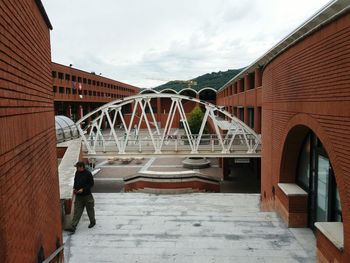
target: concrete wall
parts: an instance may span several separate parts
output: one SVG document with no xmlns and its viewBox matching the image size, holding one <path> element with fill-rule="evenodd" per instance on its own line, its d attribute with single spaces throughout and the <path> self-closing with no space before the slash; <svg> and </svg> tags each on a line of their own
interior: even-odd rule
<svg viewBox="0 0 350 263">
<path fill-rule="evenodd" d="M 1 262 L 36 262 L 39 250 L 42 245 L 46 257 L 56 250 L 56 242 L 62 243 L 59 198 L 57 163 L 55 143 L 55 130 L 51 70 L 51 56 L 49 28 L 39 7 L 40 1 L 28 0 L 14 1 L 2 0 L 0 6 L 0 151 L 0 256 Z"/>
</svg>

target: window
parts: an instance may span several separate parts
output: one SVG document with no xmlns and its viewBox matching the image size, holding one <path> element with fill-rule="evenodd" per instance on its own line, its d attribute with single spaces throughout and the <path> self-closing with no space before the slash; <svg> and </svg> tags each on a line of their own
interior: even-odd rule
<svg viewBox="0 0 350 263">
<path fill-rule="evenodd" d="M 53 78 L 57 78 L 57 72 L 56 71 L 52 71 L 52 76 Z"/>
<path fill-rule="evenodd" d="M 239 114 L 238 118 L 242 121 L 244 121 L 244 108 L 242 107 L 238 107 L 238 114 Z"/>
<path fill-rule="evenodd" d="M 73 75 L 72 77 L 72 81 L 76 81 L 76 76 Z"/>
<path fill-rule="evenodd" d="M 249 83 L 248 89 L 254 89 L 255 85 L 255 73 L 252 73 L 248 74 L 248 85 Z"/>
<path fill-rule="evenodd" d="M 78 77 L 78 82 L 81 83 L 82 83 L 82 78 L 80 77 Z"/>
<path fill-rule="evenodd" d="M 58 78 L 63 80 L 64 76 L 64 74 L 60 72 L 58 74 Z"/>
<path fill-rule="evenodd" d="M 83 83 L 86 84 L 87 83 L 87 79 L 85 78 L 83 78 Z"/>
<path fill-rule="evenodd" d="M 96 85 L 96 81 L 94 79 L 92 82 L 92 85 L 96 86 L 94 85 Z"/>
<path fill-rule="evenodd" d="M 73 95 L 76 95 L 77 94 L 77 90 L 75 89 L 73 89 L 72 92 Z"/>
<path fill-rule="evenodd" d="M 244 92 L 245 88 L 244 86 L 245 82 L 244 84 L 244 79 L 240 79 L 238 84 L 239 88 L 239 91 L 237 92 Z"/>
<path fill-rule="evenodd" d="M 92 96 L 92 91 L 90 89 L 88 92 L 89 96 Z"/>
<path fill-rule="evenodd" d="M 248 108 L 248 126 L 253 129 L 254 129 L 254 108 Z"/>
<path fill-rule="evenodd" d="M 91 79 L 88 79 L 88 85 L 91 85 Z"/>
<path fill-rule="evenodd" d="M 59 87 L 59 93 L 64 94 L 64 87 Z"/>
<path fill-rule="evenodd" d="M 87 90 L 84 90 L 83 92 L 86 97 L 87 95 Z"/>
<path fill-rule="evenodd" d="M 66 94 L 71 94 L 71 89 L 70 88 L 66 88 Z"/>
<path fill-rule="evenodd" d="M 97 82 L 97 86 L 100 86 L 100 82 L 98 80 Z"/>
<path fill-rule="evenodd" d="M 65 74 L 65 80 L 70 81 L 70 75 L 69 74 Z"/>
<path fill-rule="evenodd" d="M 57 91 L 57 86 L 53 86 L 53 92 L 56 93 Z"/>
<path fill-rule="evenodd" d="M 93 91 L 93 96 L 96 96 L 96 91 Z"/>
<path fill-rule="evenodd" d="M 309 185 L 310 175 L 310 136 L 307 136 L 306 141 L 305 141 L 301 152 L 299 156 L 298 174 L 297 181 L 300 186 L 304 189 L 308 189 Z"/>
</svg>

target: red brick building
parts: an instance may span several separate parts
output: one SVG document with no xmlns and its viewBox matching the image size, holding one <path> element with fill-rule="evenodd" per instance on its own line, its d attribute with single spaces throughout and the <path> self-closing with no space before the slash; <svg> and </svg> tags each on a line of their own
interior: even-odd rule
<svg viewBox="0 0 350 263">
<path fill-rule="evenodd" d="M 229 110 L 259 132 L 261 122 L 262 146 L 262 160 L 261 189 L 263 209 L 275 209 L 290 227 L 310 227 L 315 230 L 317 239 L 317 256 L 319 262 L 350 262 L 350 96 L 350 17 L 348 1 L 333 1 L 242 72 L 220 90 L 218 96 L 218 105 L 223 105 Z M 327 224 L 315 222 L 332 222 Z"/>
<path fill-rule="evenodd" d="M 111 101 L 129 96 L 134 95 L 139 93 L 139 88 L 95 74 L 94 72 L 90 73 L 77 69 L 52 62 L 52 75 L 53 83 L 52 88 L 54 96 L 55 106 L 55 115 L 64 115 L 76 121 L 89 112 Z"/>
<path fill-rule="evenodd" d="M 56 250 L 62 243 L 62 236 L 58 180 L 54 115 L 51 68 L 50 31 L 52 27 L 40 0 L 26 0 L 16 1 L 2 0 L 0 6 L 0 150 L 0 262 L 35 262 L 46 258 Z"/>
</svg>

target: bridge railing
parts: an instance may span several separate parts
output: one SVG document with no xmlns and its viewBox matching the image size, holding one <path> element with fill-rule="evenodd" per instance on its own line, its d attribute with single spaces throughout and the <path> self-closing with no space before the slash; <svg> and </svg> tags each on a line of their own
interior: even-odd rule
<svg viewBox="0 0 350 263">
<path fill-rule="evenodd" d="M 241 136 L 237 136 L 232 140 L 233 135 L 229 135 L 222 139 L 224 147 L 223 148 L 219 137 L 215 134 L 200 135 L 193 135 L 190 140 L 186 135 L 169 135 L 164 138 L 160 136 L 153 135 L 153 141 L 151 138 L 131 135 L 127 140 L 122 135 L 118 141 L 119 145 L 125 145 L 124 151 L 119 150 L 115 140 L 106 138 L 100 139 L 96 139 L 92 138 L 88 140 L 89 146 L 88 148 L 83 142 L 83 152 L 93 154 L 98 152 L 101 153 L 113 153 L 117 154 L 138 153 L 159 153 L 172 151 L 175 152 L 180 152 L 196 153 L 204 151 L 207 152 L 232 152 L 237 151 L 241 152 L 248 151 L 245 139 Z M 247 136 L 247 140 L 253 149 L 255 142 L 255 136 Z M 193 145 L 198 145 L 198 148 L 193 148 Z M 155 142 L 157 147 L 153 147 Z"/>
</svg>

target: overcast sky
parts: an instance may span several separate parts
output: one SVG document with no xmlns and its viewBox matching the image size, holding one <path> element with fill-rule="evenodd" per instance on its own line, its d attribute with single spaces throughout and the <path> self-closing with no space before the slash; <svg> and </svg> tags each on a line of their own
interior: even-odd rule
<svg viewBox="0 0 350 263">
<path fill-rule="evenodd" d="M 72 63 L 74 67 L 98 74 L 141 87 L 153 87 L 171 80 L 186 80 L 209 72 L 246 67 L 327 3 L 328 0 L 201 0 L 111 0 L 42 0 L 54 28 L 51 33 L 52 53 L 52 61 L 67 65 Z"/>
</svg>

